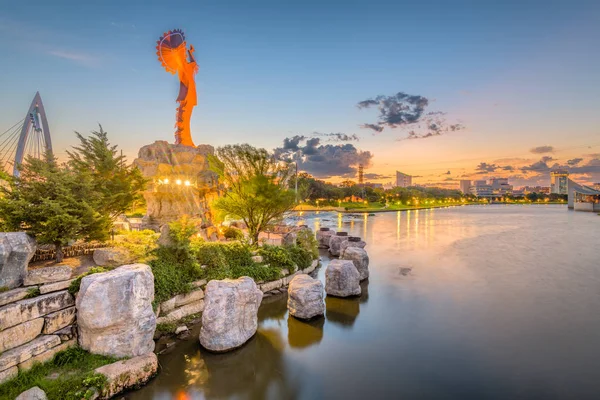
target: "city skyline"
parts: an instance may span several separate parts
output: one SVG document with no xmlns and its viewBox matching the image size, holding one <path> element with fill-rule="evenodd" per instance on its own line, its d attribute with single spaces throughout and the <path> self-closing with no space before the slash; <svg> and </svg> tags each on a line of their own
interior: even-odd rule
<svg viewBox="0 0 600 400">
<path fill-rule="evenodd" d="M 574 180 L 587 184 L 600 181 L 600 139 L 596 109 L 600 104 L 595 88 L 599 82 L 600 56 L 593 50 L 598 31 L 600 4 L 583 1 L 576 7 L 558 2 L 518 3 L 456 7 L 440 2 L 433 13 L 428 6 L 379 3 L 379 7 L 351 3 L 341 9 L 334 1 L 321 6 L 308 3 L 301 7 L 264 2 L 252 7 L 240 2 L 236 7 L 200 4 L 193 6 L 189 17 L 179 15 L 158 2 L 140 14 L 135 3 L 110 2 L 59 7 L 35 1 L 36 13 L 24 4 L 0 5 L 0 29 L 5 39 L 0 47 L 6 59 L 0 79 L 5 94 L 0 100 L 0 131 L 20 120 L 38 89 L 44 99 L 57 156 L 61 157 L 75 141 L 74 130 L 87 135 L 99 122 L 132 161 L 141 146 L 157 140 L 173 141 L 174 94 L 178 89 L 156 64 L 153 48 L 159 35 L 180 26 L 195 46 L 198 63 L 198 105 L 191 122 L 194 142 L 215 145 L 246 142 L 269 149 L 284 149 L 291 144 L 306 152 L 305 170 L 318 178 L 335 182 L 356 178 L 358 163 L 365 164 L 365 180 L 381 183 L 393 182 L 396 169 L 413 176 L 415 183 L 458 188 L 461 179 L 509 178 L 514 186 L 549 186 L 551 169 L 568 168 Z M 380 96 L 391 97 L 401 92 L 428 99 L 428 111 L 443 111 L 448 124 L 461 123 L 465 129 L 415 138 L 405 126 L 378 125 L 378 109 L 359 106 Z M 380 132 L 363 126 L 374 125 Z M 395 17 L 405 16 L 399 24 Z"/>
</svg>

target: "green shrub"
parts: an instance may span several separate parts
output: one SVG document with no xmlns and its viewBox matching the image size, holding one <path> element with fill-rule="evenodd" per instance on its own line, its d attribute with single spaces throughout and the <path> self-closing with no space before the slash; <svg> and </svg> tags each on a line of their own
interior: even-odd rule
<svg viewBox="0 0 600 400">
<path fill-rule="evenodd" d="M 311 253 L 313 259 L 318 259 L 319 257 L 318 243 L 314 234 L 310 229 L 301 229 L 297 234 L 297 243 L 298 245 Z"/>
<path fill-rule="evenodd" d="M 197 232 L 197 226 L 196 222 L 192 219 L 191 219 L 186 216 L 184 216 L 178 220 L 169 223 L 169 235 L 173 243 L 173 247 L 180 249 L 189 249 L 191 241 L 192 236 Z"/>
<path fill-rule="evenodd" d="M 178 294 L 187 293 L 192 290 L 191 282 L 203 278 L 203 273 L 198 264 L 191 257 L 182 259 L 180 251 L 174 248 L 160 247 L 155 251 L 156 258 L 150 264 L 154 276 L 155 286 L 155 293 L 154 306 Z"/>
<path fill-rule="evenodd" d="M 166 334 L 169 334 L 174 333 L 177 328 L 177 325 L 173 323 L 160 323 L 156 325 L 156 331 Z"/>
<path fill-rule="evenodd" d="M 69 293 L 74 296 L 76 295 L 80 288 L 82 278 L 84 277 L 92 274 L 106 272 L 111 270 L 103 267 L 91 267 L 87 272 L 81 275 L 71 282 L 68 289 Z"/>
<path fill-rule="evenodd" d="M 268 245 L 264 244 L 259 250 L 259 254 L 262 256 L 265 263 L 278 268 L 292 270 L 294 266 L 294 262 L 290 254 L 287 249 L 281 246 Z"/>
<path fill-rule="evenodd" d="M 41 293 L 39 288 L 37 287 L 32 287 L 27 290 L 27 294 L 25 298 L 27 299 L 39 296 Z"/>
<path fill-rule="evenodd" d="M 73 347 L 56 354 L 52 360 L 43 364 L 35 364 L 29 371 L 19 372 L 18 376 L 0 385 L 0 399 L 14 399 L 22 392 L 36 386 L 45 391 L 49 400 L 78 400 L 84 398 L 87 394 L 91 394 L 91 387 L 101 388 L 106 382 L 106 376 L 94 373 L 95 368 L 117 361 L 115 358 L 89 353 L 78 347 Z M 48 377 L 52 374 L 52 378 Z"/>
<path fill-rule="evenodd" d="M 230 226 L 224 229 L 223 233 L 225 238 L 228 239 L 236 240 L 240 240 L 244 239 L 244 235 L 242 231 L 240 229 Z"/>
<path fill-rule="evenodd" d="M 224 244 L 213 242 L 197 241 L 193 243 L 191 251 L 193 257 L 198 261 L 200 265 L 205 265 L 211 268 L 227 268 L 227 260 L 223 251 L 222 248 Z"/>
<path fill-rule="evenodd" d="M 289 245 L 284 247 L 290 256 L 293 261 L 299 269 L 303 269 L 307 268 L 311 265 L 313 258 L 313 254 L 308 250 L 300 246 L 296 245 Z"/>
<path fill-rule="evenodd" d="M 140 231 L 128 231 L 117 237 L 113 243 L 110 245 L 127 249 L 135 262 L 146 263 L 152 259 L 152 253 L 158 246 L 157 242 L 159 234 L 151 230 L 144 230 Z"/>
</svg>

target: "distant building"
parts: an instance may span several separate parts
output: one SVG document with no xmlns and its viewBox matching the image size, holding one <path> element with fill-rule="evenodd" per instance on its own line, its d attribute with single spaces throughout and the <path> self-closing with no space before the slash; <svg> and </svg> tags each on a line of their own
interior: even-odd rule
<svg viewBox="0 0 600 400">
<path fill-rule="evenodd" d="M 396 186 L 399 187 L 407 187 L 412 186 L 412 176 L 396 171 Z"/>
<path fill-rule="evenodd" d="M 507 178 L 493 178 L 489 180 L 489 184 L 492 188 L 493 194 L 501 196 L 508 195 L 512 194 L 513 190 L 513 186 L 509 184 Z"/>
<path fill-rule="evenodd" d="M 470 193 L 478 197 L 492 197 L 493 195 L 493 191 L 492 186 L 488 184 L 485 180 L 475 180 L 472 184 L 469 189 Z"/>
<path fill-rule="evenodd" d="M 373 188 L 384 188 L 384 185 L 380 183 L 367 182 L 363 185 Z"/>
<path fill-rule="evenodd" d="M 550 172 L 551 182 L 551 193 L 560 194 L 568 194 L 568 180 L 569 172 L 566 170 L 555 170 Z"/>
<path fill-rule="evenodd" d="M 460 191 L 464 194 L 470 193 L 471 181 L 469 180 L 460 180 Z"/>
<path fill-rule="evenodd" d="M 550 187 L 534 186 L 523 186 L 522 190 L 524 194 L 535 193 L 549 194 L 550 192 Z"/>
<path fill-rule="evenodd" d="M 600 212 L 600 190 L 596 190 L 588 186 L 580 185 L 569 179 L 568 180 L 568 208 L 578 211 Z"/>
</svg>

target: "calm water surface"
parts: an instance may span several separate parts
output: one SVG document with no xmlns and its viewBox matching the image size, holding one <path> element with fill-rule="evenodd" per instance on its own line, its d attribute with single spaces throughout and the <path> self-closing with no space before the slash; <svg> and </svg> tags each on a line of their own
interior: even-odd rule
<svg viewBox="0 0 600 400">
<path fill-rule="evenodd" d="M 258 334 L 240 350 L 219 356 L 201 350 L 197 340 L 198 326 L 189 340 L 178 343 L 170 352 L 159 357 L 161 372 L 147 387 L 127 395 L 127 399 L 349 399 L 372 398 L 489 399 L 600 399 L 600 217 L 594 214 L 570 212 L 563 206 L 497 206 L 475 206 L 358 216 L 342 216 L 335 213 L 306 214 L 298 220 L 314 228 L 325 226 L 346 230 L 368 241 L 371 277 L 362 285 L 363 296 L 352 299 L 326 298 L 326 317 L 307 323 L 288 317 L 285 295 L 265 299 L 260 309 Z M 323 264 L 316 276 L 323 281 L 328 258 L 322 252 Z"/>
</svg>

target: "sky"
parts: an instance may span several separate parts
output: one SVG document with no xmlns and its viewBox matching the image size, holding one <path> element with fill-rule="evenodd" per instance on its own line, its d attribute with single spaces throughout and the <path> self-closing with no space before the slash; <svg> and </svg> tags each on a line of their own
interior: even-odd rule
<svg viewBox="0 0 600 400">
<path fill-rule="evenodd" d="M 87 135 L 100 123 L 131 161 L 140 147 L 158 140 L 173 141 L 178 80 L 162 68 L 155 54 L 156 42 L 163 32 L 180 27 L 196 50 L 198 103 L 191 118 L 194 143 L 218 146 L 245 142 L 279 152 L 301 152 L 303 168 L 313 175 L 333 182 L 356 178 L 357 163 L 364 163 L 366 177 L 373 182 L 390 183 L 396 170 L 413 175 L 416 183 L 457 188 L 459 180 L 508 177 L 513 185 L 549 185 L 550 168 L 569 167 L 574 178 L 581 183 L 600 182 L 600 4 L 595 1 L 360 1 L 151 1 L 16 1 L 0 0 L 0 89 L 0 133 L 22 119 L 36 91 L 40 92 L 48 115 L 55 153 L 62 158 L 75 142 L 74 130 Z M 394 105 L 400 106 L 398 92 L 427 100 L 416 123 L 393 123 Z M 432 135 L 426 119 L 430 112 L 444 112 Z"/>
</svg>

